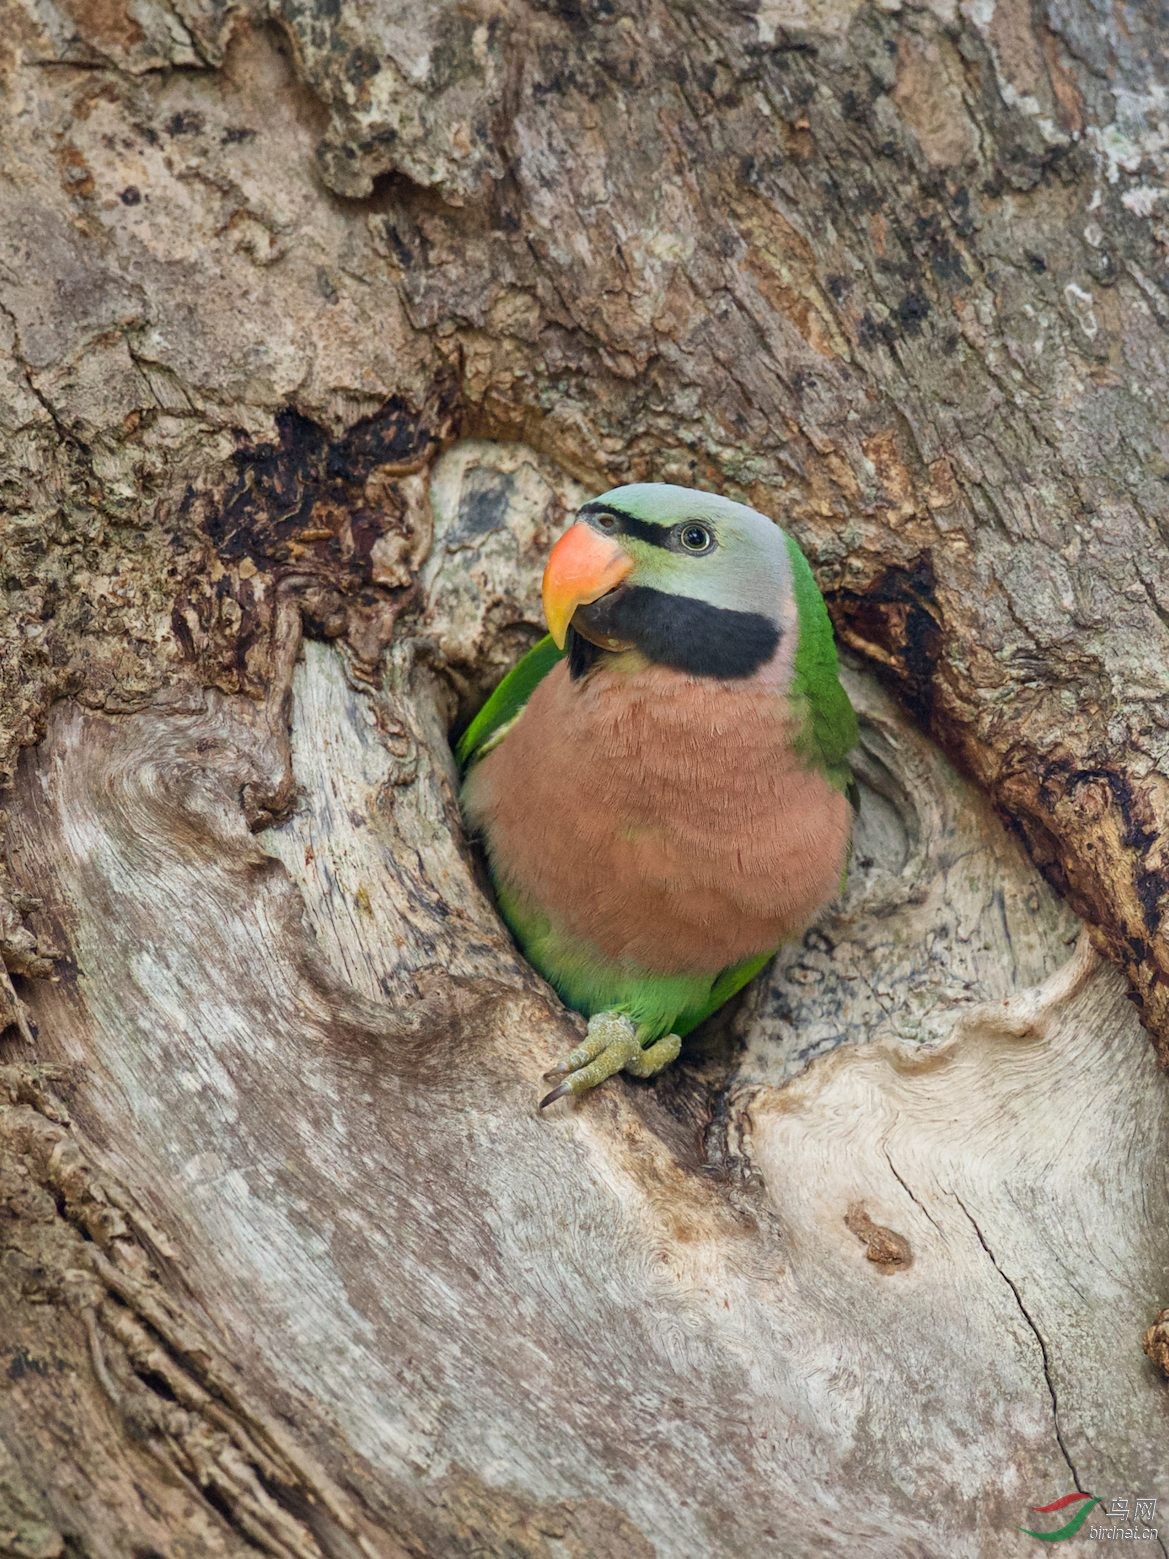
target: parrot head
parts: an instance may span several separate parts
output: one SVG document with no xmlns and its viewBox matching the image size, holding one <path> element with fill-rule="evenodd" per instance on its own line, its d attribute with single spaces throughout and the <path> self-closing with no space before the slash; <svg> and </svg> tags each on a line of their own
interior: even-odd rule
<svg viewBox="0 0 1169 1559">
<path fill-rule="evenodd" d="M 721 496 L 666 484 L 634 484 L 615 488 L 581 507 L 577 520 L 551 550 L 543 577 L 543 605 L 549 632 L 559 648 L 569 647 L 570 674 L 580 676 L 604 653 L 639 652 L 646 660 L 699 676 L 748 678 L 775 655 L 785 624 L 781 621 L 788 590 L 790 566 L 783 532 L 764 515 Z"/>
</svg>

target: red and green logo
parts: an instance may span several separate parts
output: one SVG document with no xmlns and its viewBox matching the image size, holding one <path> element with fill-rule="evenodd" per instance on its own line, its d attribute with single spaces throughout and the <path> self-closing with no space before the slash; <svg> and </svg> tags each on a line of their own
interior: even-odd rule
<svg viewBox="0 0 1169 1559">
<path fill-rule="evenodd" d="M 1063 1511 L 1073 1506 L 1078 1506 L 1067 1522 L 1057 1528 L 1045 1531 L 1018 1527 L 1019 1530 L 1044 1542 L 1059 1542 L 1075 1536 L 1083 1525 L 1090 1510 L 1102 1501 L 1096 1498 L 1078 1491 L 1064 1496 L 1044 1506 L 1030 1507 L 1035 1514 L 1050 1514 Z"/>
</svg>

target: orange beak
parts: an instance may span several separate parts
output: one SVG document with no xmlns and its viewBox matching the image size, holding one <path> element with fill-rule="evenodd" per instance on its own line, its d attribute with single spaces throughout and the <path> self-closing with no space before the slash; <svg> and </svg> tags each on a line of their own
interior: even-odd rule
<svg viewBox="0 0 1169 1559">
<path fill-rule="evenodd" d="M 559 539 L 550 553 L 543 576 L 542 591 L 543 608 L 549 631 L 558 648 L 563 649 L 571 620 L 578 607 L 595 601 L 621 583 L 633 569 L 633 560 L 616 542 L 603 536 L 583 522 L 577 522 Z"/>
</svg>

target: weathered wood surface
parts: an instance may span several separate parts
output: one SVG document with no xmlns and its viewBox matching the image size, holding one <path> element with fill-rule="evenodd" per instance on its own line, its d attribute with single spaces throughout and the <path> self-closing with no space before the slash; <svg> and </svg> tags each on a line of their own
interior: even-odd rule
<svg viewBox="0 0 1169 1559">
<path fill-rule="evenodd" d="M 744 1048 L 714 1038 L 653 1088 L 624 1081 L 551 1120 L 534 1114 L 540 1073 L 571 1041 L 570 1022 L 507 945 L 460 842 L 445 735 L 443 665 L 475 633 L 461 590 L 514 602 L 516 620 L 532 620 L 539 540 L 563 499 L 524 450 L 470 445 L 445 456 L 435 479 L 434 542 L 418 633 L 391 655 L 383 688 L 353 686 L 339 651 L 285 634 L 277 655 L 293 687 L 289 745 L 279 680 L 266 703 L 213 693 L 123 716 L 62 706 L 17 781 L 10 850 L 17 885 L 45 900 L 35 926 L 72 956 L 60 980 L 28 987 L 37 1059 L 53 1062 L 86 1149 L 166 1233 L 146 1297 L 175 1287 L 186 1333 L 154 1351 L 204 1384 L 205 1356 L 230 1358 L 248 1393 L 239 1417 L 258 1442 L 278 1424 L 313 1461 L 274 1487 L 330 1492 L 355 1540 L 375 1554 L 406 1546 L 582 1553 L 999 1552 L 1026 1507 L 1073 1486 L 1155 1490 L 1163 1470 L 1166 1403 L 1138 1346 L 1163 1285 L 1169 1099 L 1117 974 L 1103 967 L 984 805 L 864 678 L 852 682 L 866 724 L 866 804 L 850 896 L 739 1014 Z M 273 1551 L 339 1552 L 289 1496 L 282 1504 L 211 1464 L 208 1482 L 233 1518 L 275 1505 L 299 1536 Z M 101 1300 L 88 1310 L 102 1358 L 125 1347 Z M 247 807 L 286 811 L 288 819 L 251 834 Z M 30 1469 L 45 1490 L 61 1486 L 48 1451 Z M 62 1501 L 48 1494 L 44 1519 L 64 1527 Z M 154 1442 L 169 1469 L 175 1443 Z"/>
<path fill-rule="evenodd" d="M 746 495 L 795 530 L 827 588 L 840 633 L 997 806 L 1127 980 L 1163 1057 L 1169 1033 L 1165 267 L 1165 31 L 1156 9 L 1132 4 L 763 5 L 335 5 L 324 0 L 0 1 L 0 762 L 8 819 L 0 936 L 9 1107 L 0 1114 L 1 1300 L 12 1323 L 0 1386 L 0 1544 L 21 1555 L 521 1551 L 998 1552 L 1024 1506 L 1071 1486 L 1156 1494 L 1167 1408 L 1138 1342 L 1165 1297 L 1165 1091 L 1117 973 L 1073 949 L 1076 928 L 979 799 L 862 675 L 869 800 L 851 898 L 724 1030 L 651 1090 L 620 1082 L 585 1109 L 541 1124 L 529 1112 L 538 1074 L 569 1038 L 569 1022 L 503 942 L 455 824 L 445 735 L 535 631 L 537 559 L 580 492 L 649 473 Z"/>
</svg>

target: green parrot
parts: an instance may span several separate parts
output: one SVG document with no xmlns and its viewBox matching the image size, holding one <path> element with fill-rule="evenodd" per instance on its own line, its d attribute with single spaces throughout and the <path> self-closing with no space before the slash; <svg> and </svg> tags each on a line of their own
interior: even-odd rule
<svg viewBox="0 0 1169 1559">
<path fill-rule="evenodd" d="M 542 584 L 548 632 L 503 679 L 457 743 L 464 816 L 482 840 L 501 912 L 523 953 L 568 1004 L 589 1019 L 587 1038 L 547 1077 L 562 1079 L 540 1105 L 589 1089 L 621 1069 L 648 1078 L 677 1057 L 682 1037 L 743 987 L 785 941 L 801 933 L 840 888 L 849 852 L 852 784 L 847 759 L 857 735 L 855 714 L 841 685 L 831 623 L 809 565 L 793 539 L 760 513 L 718 495 L 651 482 L 617 487 L 585 505 L 549 554 Z"/>
</svg>

